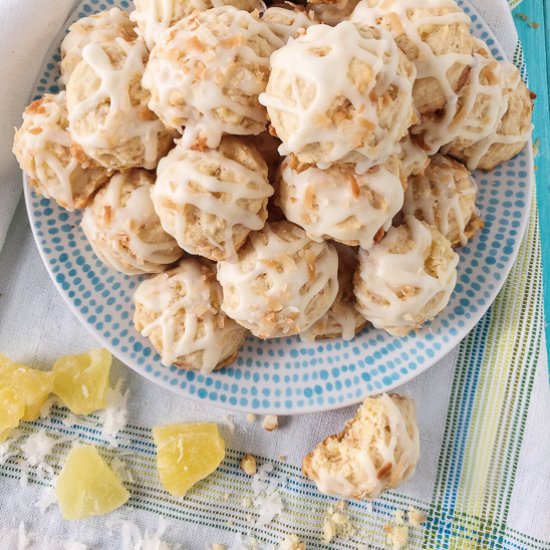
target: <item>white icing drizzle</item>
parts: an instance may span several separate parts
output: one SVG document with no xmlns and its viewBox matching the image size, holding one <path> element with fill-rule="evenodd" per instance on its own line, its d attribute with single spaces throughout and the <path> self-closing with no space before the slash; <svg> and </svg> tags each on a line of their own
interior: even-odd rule
<svg viewBox="0 0 550 550">
<path fill-rule="evenodd" d="M 274 192 L 273 187 L 268 183 L 266 171 L 256 171 L 224 155 L 222 150 L 210 149 L 199 151 L 187 148 L 180 142 L 159 164 L 157 181 L 152 192 L 152 198 L 165 230 L 175 237 L 181 247 L 190 253 L 205 255 L 188 236 L 189 226 L 197 221 L 185 216 L 184 210 L 187 205 L 192 205 L 202 212 L 216 217 L 211 223 L 217 228 L 223 224 L 224 228 L 224 237 L 221 243 L 209 237 L 210 233 L 206 227 L 202 233 L 214 247 L 223 251 L 225 258 L 235 259 L 234 231 L 237 225 L 254 232 L 263 228 L 265 221 L 265 207 L 252 212 L 247 206 L 247 201 L 266 201 Z M 231 180 L 225 181 L 207 172 L 212 170 L 230 174 Z M 238 142 L 238 138 L 225 138 Z"/>
<path fill-rule="evenodd" d="M 469 76 L 467 83 L 458 94 L 457 102 L 452 101 L 436 116 L 425 116 L 420 124 L 413 129 L 414 134 L 421 134 L 424 145 L 431 154 L 435 153 L 443 146 L 451 142 L 458 137 L 471 143 L 477 142 L 495 134 L 498 125 L 507 108 L 508 102 L 503 92 L 503 79 L 501 73 L 501 64 L 487 52 L 485 44 L 477 41 Z M 476 121 L 476 115 L 481 101 L 483 104 L 483 117 Z"/>
<path fill-rule="evenodd" d="M 108 178 L 106 174 L 102 177 L 98 168 L 86 169 L 80 167 L 78 161 L 70 152 L 72 140 L 67 128 L 68 127 L 65 91 L 55 95 L 48 94 L 27 108 L 23 116 L 23 125 L 16 133 L 13 150 L 22 168 L 29 176 L 37 191 L 46 198 L 52 198 L 63 207 L 69 210 L 82 206 L 79 201 L 75 205 L 75 196 L 88 186 L 92 187 L 84 195 L 89 195 Z"/>
<path fill-rule="evenodd" d="M 358 310 L 376 327 L 384 329 L 391 334 L 402 336 L 434 317 L 447 305 L 456 283 L 458 256 L 449 246 L 449 259 L 443 258 L 439 259 L 445 265 L 439 265 L 439 277 L 434 277 L 425 270 L 425 262 L 431 250 L 435 229 L 431 229 L 411 216 L 405 216 L 405 224 L 410 232 L 410 243 L 400 242 L 404 234 L 393 226 L 381 242 L 369 251 L 360 251 L 359 256 L 360 263 L 355 289 Z M 397 253 L 390 250 L 410 244 L 406 252 Z M 380 303 L 374 300 L 370 294 L 375 295 Z"/>
<path fill-rule="evenodd" d="M 223 132 L 238 135 L 257 134 L 263 131 L 267 122 L 265 109 L 258 103 L 257 97 L 266 87 L 270 52 L 281 45 L 281 41 L 258 16 L 229 6 L 224 6 L 193 14 L 183 19 L 162 35 L 153 50 L 143 78 L 143 86 L 151 91 L 150 107 L 168 126 L 182 132 L 185 125 L 184 141 L 191 145 L 197 138 L 205 138 L 208 147 L 217 147 Z M 262 47 L 264 54 L 258 53 Z"/>
<path fill-rule="evenodd" d="M 276 36 L 285 44 L 292 38 L 295 38 L 305 33 L 306 29 L 317 22 L 314 17 L 311 11 L 307 12 L 302 8 L 290 3 L 279 6 L 271 6 L 262 14 L 262 19 Z"/>
<path fill-rule="evenodd" d="M 167 366 L 195 352 L 203 352 L 201 372 L 206 373 L 213 371 L 226 357 L 226 346 L 221 344 L 226 332 L 235 331 L 237 325 L 222 314 L 217 305 L 222 299 L 222 292 L 210 268 L 200 263 L 195 259 L 190 258 L 181 261 L 179 267 L 169 272 L 162 273 L 142 282 L 137 289 L 134 296 L 135 306 L 143 308 L 144 313 L 139 314 L 140 331 L 143 336 L 148 337 L 155 331 L 160 330 L 162 335 L 162 348 L 161 353 L 162 363 Z M 235 350 L 241 345 L 238 337 L 235 342 Z M 144 319 L 145 315 L 150 315 L 149 322 Z M 238 333 L 244 336 L 244 329 Z M 136 324 L 138 314 L 134 320 Z"/>
<path fill-rule="evenodd" d="M 82 18 L 72 24 L 67 35 L 63 40 L 61 46 L 61 82 L 66 85 L 73 70 L 82 59 L 82 49 L 89 44 L 105 45 L 119 37 L 135 38 L 136 34 L 127 13 L 117 8 L 113 8 L 87 17 Z"/>
<path fill-rule="evenodd" d="M 162 33 L 167 29 L 185 17 L 196 11 L 205 11 L 213 7 L 217 7 L 227 5 L 233 5 L 241 9 L 251 10 L 260 6 L 260 3 L 252 0 L 134 0 L 135 9 L 130 15 L 130 19 L 137 24 L 139 35 L 144 39 L 149 50 L 153 48 Z"/>
<path fill-rule="evenodd" d="M 506 61 L 501 61 L 499 65 L 502 81 L 502 85 L 495 91 L 495 95 L 491 95 L 491 101 L 497 115 L 496 129 L 494 124 L 487 125 L 492 129 L 483 139 L 476 138 L 475 127 L 472 133 L 468 132 L 469 125 L 476 123 L 470 119 L 458 134 L 461 139 L 472 140 L 473 144 L 468 144 L 467 166 L 471 171 L 476 170 L 493 145 L 500 144 L 507 145 L 527 143 L 531 137 L 533 125 L 529 124 L 529 129 L 525 132 L 518 131 L 507 135 L 503 134 L 503 121 L 509 116 L 518 117 L 518 127 L 524 123 L 522 113 L 509 113 L 511 96 L 516 94 L 527 93 L 519 71 L 514 65 Z M 452 149 L 453 142 L 443 150 L 446 151 Z"/>
<path fill-rule="evenodd" d="M 378 166 L 361 175 L 355 173 L 353 165 L 334 164 L 326 170 L 313 167 L 300 171 L 293 169 L 287 157 L 281 166 L 278 202 L 288 220 L 301 226 L 312 240 L 319 241 L 330 239 L 352 246 L 358 245 L 365 249 L 371 248 L 377 235 L 382 230 L 387 231 L 391 225 L 393 217 L 402 209 L 404 198 L 403 186 L 399 174 L 398 160 L 394 158 L 392 163 Z"/>
<path fill-rule="evenodd" d="M 315 25 L 308 28 L 305 34 L 288 43 L 271 55 L 271 75 L 266 92 L 260 95 L 260 102 L 267 107 L 272 123 L 283 142 L 279 150 L 284 156 L 293 153 L 299 156 L 311 144 L 328 144 L 317 164 L 322 169 L 355 153 L 364 160 L 358 167 L 359 173 L 383 161 L 390 155 L 396 143 L 405 133 L 413 119 L 411 94 L 414 68 L 410 66 L 411 74 L 404 74 L 406 59 L 388 32 L 382 29 L 360 28 L 349 22 L 345 21 L 334 27 Z M 387 107 L 395 111 L 389 129 L 381 126 L 378 113 L 379 101 L 392 89 L 397 97 Z M 360 90 L 350 78 L 350 66 L 358 62 L 370 68 L 373 78 Z M 349 103 L 349 108 L 341 121 L 335 123 L 326 116 L 339 100 Z M 290 97 L 282 98 L 276 93 L 281 75 L 289 76 Z M 296 123 L 288 136 L 277 121 L 282 114 Z M 313 86 L 314 96 L 308 95 L 307 101 L 302 97 L 300 88 L 307 85 Z"/>
<path fill-rule="evenodd" d="M 307 457 L 304 464 L 306 473 L 316 484 L 322 493 L 346 498 L 371 499 L 377 498 L 386 490 L 397 486 L 411 477 L 414 472 L 420 456 L 419 443 L 419 435 L 414 402 L 405 397 L 394 395 L 383 394 L 366 400 L 344 431 L 344 435 L 337 447 L 329 444 L 330 438 L 319 446 Z M 325 446 L 329 446 L 330 449 L 326 455 Z"/>
<path fill-rule="evenodd" d="M 477 193 L 477 184 L 466 169 L 458 163 L 437 154 L 424 174 L 410 179 L 407 189 L 402 214 L 414 216 L 427 223 L 436 227 L 447 239 L 454 240 L 455 232 L 458 239 L 457 244 L 466 245 L 468 241 L 466 230 L 473 215 L 478 214 L 475 205 L 475 197 Z"/>
<path fill-rule="evenodd" d="M 102 46 L 95 44 L 87 44 L 82 51 L 83 61 L 89 66 L 100 81 L 99 88 L 85 97 L 79 97 L 78 87 L 83 84 L 73 77 L 79 75 L 75 72 L 69 81 L 67 97 L 69 125 L 72 137 L 92 158 L 101 161 L 97 156 L 102 152 L 111 150 L 114 142 L 118 148 L 138 137 L 143 147 L 142 161 L 137 165 L 150 169 L 155 168 L 158 159 L 160 135 L 167 133 L 159 119 L 153 117 L 143 104 L 133 105 L 131 90 L 132 83 L 143 74 L 147 57 L 147 50 L 141 38 L 129 43 L 118 37 L 114 42 L 120 51 L 121 61 L 120 66 L 115 66 Z M 85 122 L 90 116 L 98 126 L 92 130 Z M 101 110 L 108 105 L 108 112 L 104 115 Z"/>
<path fill-rule="evenodd" d="M 375 26 L 380 24 L 380 20 L 388 17 L 396 37 L 404 33 L 419 54 L 413 60 L 417 70 L 417 80 L 428 78 L 433 78 L 438 82 L 446 101 L 447 108 L 453 108 L 457 101 L 457 96 L 448 77 L 449 70 L 458 63 L 469 67 L 472 63 L 472 57 L 471 52 L 464 53 L 452 52 L 436 55 L 432 49 L 423 39 L 421 29 L 427 26 L 439 26 L 463 24 L 469 28 L 471 21 L 467 14 L 457 6 L 455 0 L 361 0 L 353 12 L 350 21 Z M 444 9 L 447 13 L 437 14 L 436 10 Z M 421 13 L 424 9 L 428 13 Z"/>
<path fill-rule="evenodd" d="M 85 211 L 82 219 L 81 226 L 96 254 L 104 263 L 123 273 L 130 275 L 160 272 L 180 258 L 183 252 L 172 237 L 162 231 L 159 218 L 154 210 L 150 195 L 153 185 L 153 177 L 142 169 L 114 175 L 108 184 L 96 195 L 92 204 Z"/>
<path fill-rule="evenodd" d="M 262 232 L 251 233 L 248 243 L 239 253 L 239 261 L 232 263 L 226 261 L 218 263 L 218 278 L 224 290 L 223 309 L 227 315 L 249 329 L 259 338 L 266 338 L 296 334 L 306 330 L 324 314 L 333 303 L 338 291 L 337 271 L 338 267 L 338 258 L 334 247 L 326 243 L 315 243 L 309 240 L 303 230 L 287 222 L 276 222 L 265 226 Z M 320 300 L 320 292 L 326 293 L 323 300 L 326 304 L 316 315 L 308 310 L 314 300 Z M 292 239 L 282 239 L 279 232 L 291 235 Z M 265 280 L 267 287 L 258 283 Z"/>
<path fill-rule="evenodd" d="M 339 0 L 334 3 L 308 3 L 306 8 L 313 11 L 317 18 L 323 23 L 331 26 L 336 25 L 342 21 L 348 19 L 360 0 Z"/>
</svg>

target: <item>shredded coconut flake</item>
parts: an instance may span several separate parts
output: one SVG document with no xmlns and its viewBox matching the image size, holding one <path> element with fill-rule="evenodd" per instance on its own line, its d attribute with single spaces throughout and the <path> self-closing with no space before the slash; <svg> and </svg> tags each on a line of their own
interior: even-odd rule
<svg viewBox="0 0 550 550">
<path fill-rule="evenodd" d="M 32 543 L 30 536 L 27 534 L 24 522 L 20 522 L 18 529 L 18 545 L 17 550 L 26 550 L 30 547 L 31 541 Z"/>
<path fill-rule="evenodd" d="M 126 482 L 133 483 L 134 479 L 126 463 L 119 458 L 120 457 L 115 457 L 110 464 L 111 468 L 117 476 L 122 482 Z"/>
<path fill-rule="evenodd" d="M 49 455 L 58 441 L 55 439 L 47 435 L 45 429 L 40 429 L 39 431 L 31 434 L 21 446 L 24 458 L 29 465 L 34 467 L 38 466 L 44 462 L 47 455 Z"/>
<path fill-rule="evenodd" d="M 42 514 L 43 514 L 52 506 L 57 502 L 55 494 L 53 487 L 46 487 L 42 492 L 40 497 L 34 506 L 39 509 Z"/>
<path fill-rule="evenodd" d="M 264 463 L 253 477 L 252 482 L 252 489 L 255 497 L 253 503 L 254 506 L 259 515 L 256 522 L 256 526 L 263 526 L 272 521 L 272 519 L 283 511 L 283 506 L 281 497 L 277 489 L 287 481 L 279 476 L 269 476 L 273 471 L 273 465 L 270 463 Z"/>
<path fill-rule="evenodd" d="M 50 416 L 52 407 L 58 403 L 58 399 L 54 396 L 47 399 L 44 404 L 40 407 L 40 418 L 43 419 L 47 418 Z"/>
<path fill-rule="evenodd" d="M 235 430 L 235 417 L 232 415 L 227 414 L 222 420 L 229 430 L 231 434 L 234 434 Z"/>
<path fill-rule="evenodd" d="M 164 535 L 168 525 L 164 518 L 160 518 L 156 532 L 152 535 L 147 531 L 142 535 L 138 526 L 131 520 L 118 517 L 106 521 L 106 525 L 111 532 L 116 528 L 120 530 L 122 543 L 121 550 L 176 550 L 182 546 L 178 544 L 174 545 L 170 545 L 161 539 Z"/>
<path fill-rule="evenodd" d="M 129 396 L 129 388 L 122 392 L 121 389 L 124 379 L 119 379 L 113 388 L 109 388 L 106 395 L 107 407 L 99 413 L 99 419 L 102 424 L 102 437 L 113 446 L 118 447 L 119 443 L 117 436 L 122 429 L 126 426 L 128 418 L 127 404 Z"/>
<path fill-rule="evenodd" d="M 72 427 L 77 424 L 78 420 L 78 417 L 73 413 L 72 412 L 68 412 L 67 416 L 62 420 L 63 425 L 67 427 Z"/>
</svg>

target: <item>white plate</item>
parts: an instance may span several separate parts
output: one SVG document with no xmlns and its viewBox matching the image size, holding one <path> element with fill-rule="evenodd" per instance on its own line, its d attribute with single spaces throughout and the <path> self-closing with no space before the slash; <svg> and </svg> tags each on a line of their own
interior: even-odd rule
<svg viewBox="0 0 550 550">
<path fill-rule="evenodd" d="M 133 314 L 132 295 L 141 278 L 122 275 L 104 266 L 93 253 L 79 225 L 81 213 L 68 213 L 51 201 L 37 197 L 25 183 L 26 204 L 34 235 L 42 258 L 58 290 L 81 323 L 118 358 L 143 376 L 184 396 L 232 409 L 262 413 L 291 414 L 325 410 L 352 404 L 371 394 L 393 389 L 428 369 L 461 341 L 485 313 L 502 287 L 516 257 L 529 215 L 533 171 L 532 149 L 529 145 L 519 156 L 489 174 L 475 174 L 479 188 L 478 205 L 486 226 L 468 246 L 461 249 L 457 287 L 446 310 L 435 320 L 406 338 L 397 338 L 371 328 L 365 330 L 352 341 L 330 340 L 309 344 L 295 338 L 261 341 L 253 337 L 247 338 L 237 362 L 221 371 L 207 375 L 162 366 L 158 356 L 149 343 L 136 332 L 131 321 Z M 36 90 L 37 98 L 48 92 L 57 92 L 58 42 L 45 63 Z M 503 51 L 486 25 L 467 3 L 461 4 L 471 17 L 473 34 L 487 41 L 496 57 L 503 58 Z M 83 2 L 68 23 L 108 6 L 91 2 Z M 107 3 L 128 9 L 127 0 Z"/>
</svg>

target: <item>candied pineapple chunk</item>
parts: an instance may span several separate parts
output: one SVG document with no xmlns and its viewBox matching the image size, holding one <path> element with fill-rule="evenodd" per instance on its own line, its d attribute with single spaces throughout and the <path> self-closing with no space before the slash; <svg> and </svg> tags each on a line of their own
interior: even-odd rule
<svg viewBox="0 0 550 550">
<path fill-rule="evenodd" d="M 111 354 L 107 350 L 102 349 L 94 349 L 82 354 L 62 357 L 55 362 L 53 370 L 54 376 L 53 391 L 74 414 L 89 414 L 106 406 L 106 392 L 108 388 L 109 374 L 112 358 Z"/>
<path fill-rule="evenodd" d="M 25 405 L 23 401 L 16 391 L 10 387 L 0 388 L 0 443 L 6 440 L 12 430 L 17 427 L 25 412 Z"/>
<path fill-rule="evenodd" d="M 53 373 L 42 371 L 30 368 L 24 365 L 16 363 L 4 356 L 0 354 L 0 388 L 10 387 L 16 392 L 24 404 L 25 411 L 21 419 L 26 421 L 38 418 L 42 406 L 46 401 L 53 388 Z"/>
<path fill-rule="evenodd" d="M 192 486 L 215 471 L 225 456 L 225 444 L 219 433 L 217 425 L 210 423 L 199 423 L 195 424 L 177 424 L 155 427 L 152 432 L 157 451 L 157 468 L 161 483 L 168 492 L 175 496 L 184 496 Z"/>
<path fill-rule="evenodd" d="M 67 520 L 76 520 L 106 514 L 122 506 L 129 499 L 129 494 L 113 471 L 102 458 L 95 447 L 91 445 L 86 445 L 73 448 L 68 455 L 56 482 L 55 493 L 63 518 Z"/>
</svg>

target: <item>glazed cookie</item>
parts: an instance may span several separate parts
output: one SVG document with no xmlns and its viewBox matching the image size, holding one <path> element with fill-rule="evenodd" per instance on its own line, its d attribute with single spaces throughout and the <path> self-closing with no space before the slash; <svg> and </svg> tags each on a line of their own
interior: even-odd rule
<svg viewBox="0 0 550 550">
<path fill-rule="evenodd" d="M 323 169 L 336 162 L 360 163 L 356 170 L 363 171 L 385 161 L 416 118 L 412 104 L 411 92 L 415 74 L 414 66 L 407 60 L 387 31 L 343 22 L 335 27 L 316 25 L 309 27 L 305 34 L 289 42 L 271 55 L 271 72 L 266 92 L 260 95 L 260 102 L 267 107 L 272 127 L 282 141 L 280 152 L 285 155 L 294 154 L 302 164 L 314 164 Z"/>
<path fill-rule="evenodd" d="M 181 260 L 178 267 L 143 281 L 136 290 L 134 297 L 135 308 L 134 325 L 141 334 L 149 339 L 161 356 L 162 363 L 167 366 L 173 364 L 182 368 L 208 373 L 233 362 L 246 335 L 246 330 L 226 316 L 220 309 L 222 294 L 221 288 L 215 277 L 215 265 L 192 258 Z"/>
<path fill-rule="evenodd" d="M 414 402 L 407 397 L 395 394 L 384 394 L 366 399 L 358 410 L 355 417 L 349 420 L 341 433 L 329 437 L 304 458 L 302 469 L 303 474 L 311 479 L 322 493 L 343 498 L 372 500 L 378 498 L 384 491 L 395 488 L 408 480 L 414 473 L 420 456 L 419 433 L 416 418 L 416 407 Z"/>
<path fill-rule="evenodd" d="M 476 232 L 483 224 L 476 207 L 477 186 L 469 171 L 460 163 L 441 155 L 435 155 L 423 175 L 409 178 L 403 209 L 403 215 L 410 215 L 435 227 L 450 241 L 453 246 L 466 245 Z"/>
<path fill-rule="evenodd" d="M 418 73 L 413 90 L 414 104 L 421 114 L 430 113 L 442 108 L 451 101 L 456 101 L 456 94 L 465 84 L 472 61 L 473 39 L 470 33 L 470 19 L 457 5 L 455 0 L 360 0 L 350 19 L 357 23 L 382 27 L 390 31 L 401 49 L 416 66 Z"/>
<path fill-rule="evenodd" d="M 226 5 L 231 5 L 243 10 L 252 11 L 261 7 L 261 3 L 257 0 L 134 0 L 135 8 L 130 15 L 130 19 L 137 24 L 139 34 L 144 39 L 149 50 L 153 48 L 162 33 L 167 29 L 185 17 L 196 11 L 205 11 L 214 7 Z"/>
<path fill-rule="evenodd" d="M 52 198 L 61 206 L 69 211 L 86 206 L 95 192 L 108 181 L 109 174 L 104 168 L 100 167 L 79 150 L 77 159 L 73 152 L 76 152 L 68 128 L 65 91 L 55 95 L 49 94 L 27 106 L 23 115 L 23 125 L 16 131 L 13 147 L 13 151 L 22 169 L 29 178 L 29 183 L 37 193 L 47 198 Z"/>
<path fill-rule="evenodd" d="M 268 7 L 262 15 L 262 19 L 276 36 L 281 40 L 282 44 L 286 44 L 290 38 L 295 38 L 303 34 L 308 27 L 319 22 L 315 17 L 311 10 L 306 10 L 303 6 L 294 4 L 291 2 L 285 2 Z"/>
<path fill-rule="evenodd" d="M 336 250 L 329 243 L 316 243 L 310 240 L 302 229 L 286 220 L 267 224 L 261 232 L 253 232 L 245 245 L 239 252 L 237 262 L 219 262 L 218 267 L 218 277 L 223 289 L 223 312 L 262 339 L 295 335 L 308 329 L 326 313 L 335 300 L 338 289 L 337 273 L 338 261 Z"/>
<path fill-rule="evenodd" d="M 400 164 L 397 156 L 392 156 L 382 165 L 377 166 L 362 174 L 357 174 L 353 164 L 335 164 L 324 170 L 314 167 L 302 169 L 293 167 L 292 157 L 285 159 L 282 163 L 278 178 L 276 203 L 281 207 L 287 219 L 303 228 L 311 239 L 319 241 L 331 239 L 350 246 L 360 245 L 364 249 L 370 249 L 391 225 L 393 217 L 402 209 L 404 198 L 404 186 L 400 176 Z"/>
<path fill-rule="evenodd" d="M 119 170 L 134 167 L 155 168 L 159 160 L 172 146 L 173 136 L 147 107 L 149 94 L 140 84 L 148 54 L 145 45 L 141 39 L 130 41 L 118 38 L 102 45 L 87 44 L 82 51 L 83 59 L 74 70 L 67 85 L 67 105 L 70 132 L 75 142 L 79 144 L 86 154 L 107 168 Z"/>
<path fill-rule="evenodd" d="M 281 45 L 281 41 L 259 17 L 257 13 L 251 13 L 228 6 L 195 13 L 181 20 L 162 35 L 153 50 L 142 83 L 151 93 L 150 107 L 167 126 L 182 132 L 185 125 L 184 141 L 189 145 L 217 147 L 223 133 L 238 135 L 260 134 L 267 124 L 266 111 L 258 102 L 258 95 L 265 90 L 269 73 L 269 59 L 272 52 Z"/>
<path fill-rule="evenodd" d="M 421 327 L 427 321 L 432 319 L 446 307 L 456 284 L 458 256 L 453 250 L 449 241 L 436 229 L 410 216 L 406 216 L 403 225 L 391 228 L 381 242 L 368 251 L 359 251 L 359 264 L 355 277 L 355 293 L 358 311 L 377 328 L 383 329 L 395 336 L 405 336 L 411 331 Z"/>
<path fill-rule="evenodd" d="M 305 341 L 314 341 L 318 339 L 339 338 L 350 340 L 366 326 L 366 320 L 357 310 L 355 306 L 355 298 L 353 290 L 353 278 L 357 265 L 357 249 L 336 243 L 335 247 L 338 254 L 338 293 L 333 304 L 327 312 L 306 331 L 300 334 L 300 338 Z"/>
<path fill-rule="evenodd" d="M 61 61 L 60 65 L 61 75 L 61 82 L 66 85 L 73 71 L 82 59 L 82 49 L 89 44 L 103 45 L 111 42 L 119 37 L 129 42 L 133 41 L 137 36 L 134 29 L 134 25 L 130 20 L 127 13 L 117 8 L 113 8 L 78 20 L 70 26 L 69 31 L 61 43 Z"/>
<path fill-rule="evenodd" d="M 520 153 L 530 140 L 532 131 L 532 112 L 533 106 L 530 91 L 523 82 L 519 70 L 509 62 L 499 62 L 499 68 L 502 84 L 498 90 L 486 86 L 495 94 L 487 93 L 489 99 L 481 105 L 477 104 L 470 110 L 465 109 L 467 114 L 456 138 L 443 150 L 448 154 L 466 163 L 470 170 L 480 169 L 489 171 Z"/>
<path fill-rule="evenodd" d="M 150 195 L 155 179 L 153 174 L 142 169 L 132 169 L 113 176 L 107 185 L 96 194 L 91 205 L 85 209 L 81 224 L 83 230 L 97 256 L 107 265 L 123 273 L 130 275 L 161 272 L 180 258 L 184 252 L 177 246 L 176 241 L 163 230 L 158 217 L 154 210 Z"/>
<path fill-rule="evenodd" d="M 430 154 L 434 154 L 447 144 L 454 142 L 458 148 L 463 149 L 495 133 L 498 125 L 507 108 L 507 99 L 504 93 L 504 82 L 500 63 L 492 57 L 485 44 L 476 39 L 472 65 L 467 82 L 458 94 L 457 101 L 452 101 L 435 113 L 426 114 L 422 119 L 421 123 L 412 129 L 415 137 Z"/>
<path fill-rule="evenodd" d="M 165 230 L 175 237 L 180 246 L 188 252 L 214 260 L 234 259 L 236 251 L 242 246 L 250 232 L 261 230 L 267 217 L 267 200 L 273 193 L 273 188 L 268 182 L 268 172 L 266 163 L 251 143 L 243 138 L 225 135 L 217 148 L 197 151 L 186 147 L 180 142 L 159 164 L 157 181 L 152 192 L 152 199 L 157 213 Z"/>
</svg>

